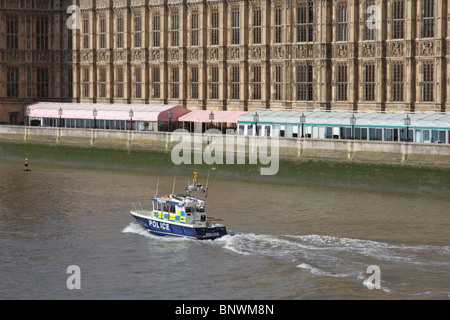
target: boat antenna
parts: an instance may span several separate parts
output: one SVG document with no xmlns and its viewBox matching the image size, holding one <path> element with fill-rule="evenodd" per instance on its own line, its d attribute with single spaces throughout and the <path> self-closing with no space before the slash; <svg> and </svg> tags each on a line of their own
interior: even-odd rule
<svg viewBox="0 0 450 320">
<path fill-rule="evenodd" d="M 172 190 L 172 196 L 174 193 L 175 185 L 176 181 L 176 177 L 174 177 L 173 189 Z"/>
<path fill-rule="evenodd" d="M 208 186 L 210 171 L 211 170 L 215 171 L 216 169 L 217 168 L 213 167 L 209 170 L 208 169 L 207 179 L 206 186 L 205 195 L 205 199 L 207 198 L 208 190 Z"/>
<path fill-rule="evenodd" d="M 158 193 L 159 181 L 159 177 L 158 177 L 156 189 L 156 192 L 155 197 L 157 197 Z"/>
<path fill-rule="evenodd" d="M 208 169 L 208 171 L 206 185 L 205 196 L 205 200 L 207 197 L 208 189 L 209 175 L 210 173 Z"/>
</svg>

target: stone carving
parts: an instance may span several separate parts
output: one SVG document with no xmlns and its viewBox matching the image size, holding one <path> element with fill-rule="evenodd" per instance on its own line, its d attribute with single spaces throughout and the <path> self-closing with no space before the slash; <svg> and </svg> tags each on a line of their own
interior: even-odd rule
<svg viewBox="0 0 450 320">
<path fill-rule="evenodd" d="M 274 49 L 272 53 L 272 58 L 277 59 L 283 58 L 284 55 L 283 50 L 281 47 L 278 47 L 274 48 Z"/>
<path fill-rule="evenodd" d="M 213 60 L 218 60 L 219 54 L 219 50 L 216 48 L 214 48 L 210 50 L 210 59 Z"/>
<path fill-rule="evenodd" d="M 253 49 L 252 54 L 252 58 L 255 59 L 260 59 L 261 57 L 261 49 L 260 47 L 256 47 L 254 48 Z"/>
<path fill-rule="evenodd" d="M 391 55 L 397 57 L 402 56 L 403 54 L 403 44 L 400 42 L 395 42 L 391 44 Z"/>
<path fill-rule="evenodd" d="M 177 61 L 179 60 L 179 52 L 178 50 L 174 50 L 173 49 L 172 54 L 171 56 L 172 60 Z"/>
<path fill-rule="evenodd" d="M 337 46 L 336 44 L 336 57 L 340 57 L 342 58 L 347 57 L 347 49 L 346 45 L 342 44 L 338 44 Z"/>
<path fill-rule="evenodd" d="M 230 57 L 232 60 L 236 60 L 239 59 L 239 48 L 232 48 L 230 51 Z"/>
<path fill-rule="evenodd" d="M 296 57 L 299 58 L 306 58 L 307 56 L 307 50 L 305 46 L 297 45 L 297 53 Z"/>
<path fill-rule="evenodd" d="M 190 53 L 191 60 L 198 60 L 199 58 L 199 50 L 196 48 L 195 48 L 191 50 Z"/>
<path fill-rule="evenodd" d="M 160 59 L 160 51 L 158 50 L 153 50 L 152 53 L 152 60 L 155 61 L 159 61 Z"/>
<path fill-rule="evenodd" d="M 433 54 L 434 48 L 433 42 L 429 41 L 426 41 L 422 43 L 422 55 L 427 56 L 429 56 Z"/>
<path fill-rule="evenodd" d="M 371 43 L 364 43 L 362 46 L 362 55 L 365 57 L 373 57 L 374 55 L 374 45 Z"/>
</svg>

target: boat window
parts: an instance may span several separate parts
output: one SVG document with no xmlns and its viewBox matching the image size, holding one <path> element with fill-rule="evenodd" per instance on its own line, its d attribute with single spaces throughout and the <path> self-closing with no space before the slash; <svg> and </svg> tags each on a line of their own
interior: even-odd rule
<svg viewBox="0 0 450 320">
<path fill-rule="evenodd" d="M 175 213 L 176 211 L 175 205 L 171 204 L 169 206 L 169 212 L 171 213 Z"/>
<path fill-rule="evenodd" d="M 168 205 L 169 204 L 165 203 L 163 205 L 163 210 L 164 212 L 168 212 Z"/>
</svg>

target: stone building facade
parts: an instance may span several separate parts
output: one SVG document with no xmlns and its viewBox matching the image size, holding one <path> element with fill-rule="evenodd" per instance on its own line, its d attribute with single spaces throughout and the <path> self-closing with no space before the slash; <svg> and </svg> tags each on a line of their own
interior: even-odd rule
<svg viewBox="0 0 450 320">
<path fill-rule="evenodd" d="M 72 1 L 26 0 L 0 0 L 0 123 L 19 124 L 23 122 L 24 105 L 36 101 L 72 101 L 73 94 L 72 71 L 72 34 L 66 26 L 67 20 L 70 15 L 66 12 Z"/>
<path fill-rule="evenodd" d="M 76 100 L 94 102 L 161 103 L 181 104 L 191 109 L 249 110 L 260 108 L 296 108 L 346 110 L 424 111 L 437 112 L 450 110 L 450 63 L 450 7 L 447 0 L 227 0 L 102 0 L 96 1 L 80 0 L 82 25 L 76 37 L 76 53 L 74 79 Z"/>
<path fill-rule="evenodd" d="M 251 110 L 259 108 L 300 108 L 324 110 L 361 110 L 429 112 L 445 112 L 450 110 L 450 6 L 447 0 L 124 0 L 73 0 L 80 9 L 79 28 L 71 31 L 73 55 L 69 53 L 66 9 L 72 1 L 19 1 L 1 0 L 1 26 L 6 28 L 10 14 L 16 14 L 19 21 L 19 49 L 8 49 L 8 37 L 3 31 L 0 35 L 0 103 L 18 103 L 40 98 L 39 66 L 44 65 L 49 69 L 49 100 L 67 100 L 71 94 L 74 102 L 121 103 L 165 103 L 182 105 L 192 109 L 233 110 Z M 34 27 L 39 15 L 49 16 L 49 50 L 40 50 L 37 46 L 38 32 Z M 12 62 L 19 66 L 19 91 L 17 100 L 7 97 L 7 87 L 13 78 L 7 69 Z M 39 5 L 45 5 L 46 10 L 38 9 Z"/>
</svg>

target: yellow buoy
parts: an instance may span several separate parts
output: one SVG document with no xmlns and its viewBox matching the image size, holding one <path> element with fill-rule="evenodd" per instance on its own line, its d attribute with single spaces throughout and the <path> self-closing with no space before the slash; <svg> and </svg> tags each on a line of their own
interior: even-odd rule
<svg viewBox="0 0 450 320">
<path fill-rule="evenodd" d="M 25 171 L 29 171 L 29 160 L 30 159 L 26 158 L 24 163 L 25 165 Z"/>
</svg>

